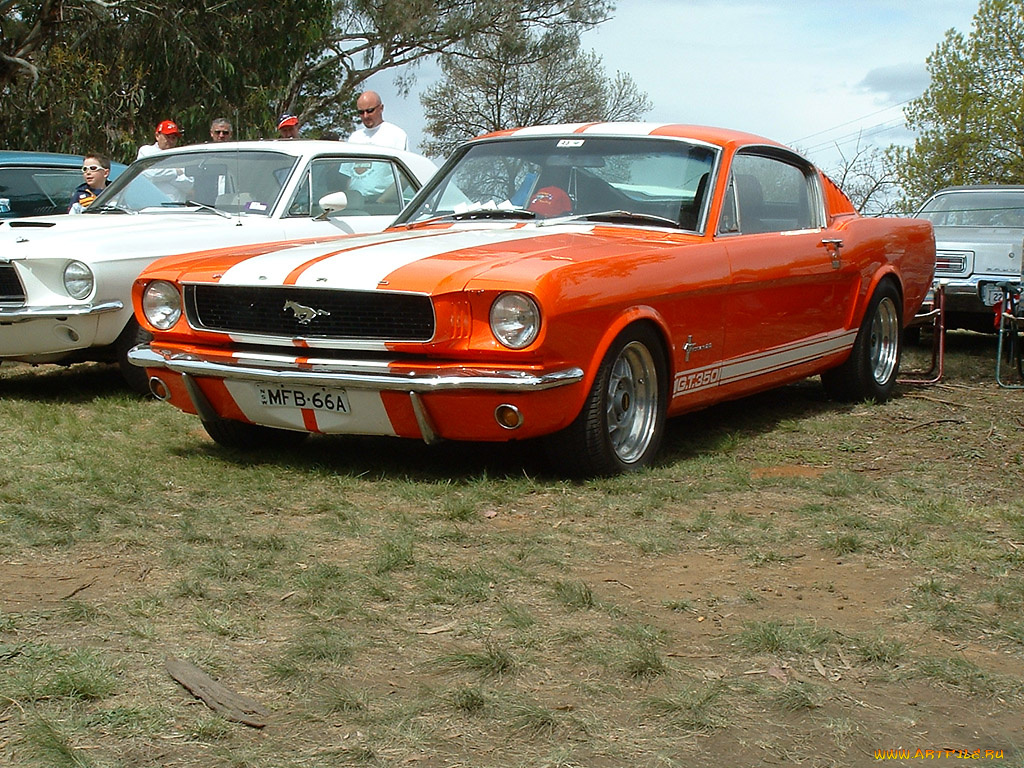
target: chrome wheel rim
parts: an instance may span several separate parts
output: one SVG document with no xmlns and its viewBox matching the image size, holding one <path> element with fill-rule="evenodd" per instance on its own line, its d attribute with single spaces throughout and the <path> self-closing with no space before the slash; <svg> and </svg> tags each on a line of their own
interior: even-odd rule
<svg viewBox="0 0 1024 768">
<path fill-rule="evenodd" d="M 606 419 L 608 437 L 612 449 L 619 460 L 625 463 L 632 463 L 641 458 L 651 443 L 657 426 L 658 414 L 658 390 L 657 371 L 653 355 L 643 343 L 633 341 L 624 347 L 612 365 L 607 388 Z"/>
<path fill-rule="evenodd" d="M 870 359 L 874 381 L 880 385 L 885 385 L 894 374 L 898 365 L 900 326 L 896 305 L 890 297 L 884 297 L 879 303 L 871 324 L 870 351 Z"/>
</svg>

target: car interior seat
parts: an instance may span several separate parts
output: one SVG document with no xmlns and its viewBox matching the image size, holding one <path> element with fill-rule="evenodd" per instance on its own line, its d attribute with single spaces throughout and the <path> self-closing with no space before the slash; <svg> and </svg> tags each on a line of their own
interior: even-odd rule
<svg viewBox="0 0 1024 768">
<path fill-rule="evenodd" d="M 763 193 L 760 183 L 756 177 L 748 174 L 736 174 L 734 178 L 738 198 L 739 216 L 739 227 L 741 232 L 746 234 L 766 232 L 771 230 L 766 224 L 765 217 L 766 212 Z"/>
<path fill-rule="evenodd" d="M 684 200 L 680 206 L 680 214 L 679 221 L 682 228 L 688 230 L 696 230 L 698 224 L 700 213 L 708 182 L 709 175 L 706 171 L 699 179 L 692 201 Z"/>
</svg>

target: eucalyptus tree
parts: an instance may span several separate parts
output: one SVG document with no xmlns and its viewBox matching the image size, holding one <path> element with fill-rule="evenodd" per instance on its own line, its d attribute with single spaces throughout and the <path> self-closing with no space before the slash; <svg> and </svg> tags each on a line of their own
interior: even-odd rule
<svg viewBox="0 0 1024 768">
<path fill-rule="evenodd" d="M 610 0 L 269 0 L 180 0 L 174 4 L 152 0 L 0 0 L 0 147 L 80 151 L 86 146 L 109 151 L 122 160 L 140 140 L 151 141 L 152 128 L 160 119 L 173 118 L 186 130 L 186 139 L 203 137 L 210 117 L 229 115 L 240 139 L 272 132 L 276 112 L 295 113 L 312 132 L 349 128 L 355 94 L 370 76 L 386 70 L 400 72 L 400 84 L 408 89 L 417 63 L 473 39 L 487 39 L 520 25 L 552 31 L 588 28 L 606 19 L 613 8 Z"/>
<path fill-rule="evenodd" d="M 462 141 L 485 132 L 530 125 L 598 121 L 639 119 L 652 108 L 650 101 L 629 75 L 619 72 L 613 77 L 606 76 L 600 56 L 582 49 L 578 35 L 572 30 L 539 30 L 514 26 L 501 35 L 474 38 L 440 57 L 444 79 L 427 89 L 420 97 L 425 116 L 425 132 L 430 138 L 424 142 L 424 151 L 431 156 L 445 156 Z"/>
</svg>

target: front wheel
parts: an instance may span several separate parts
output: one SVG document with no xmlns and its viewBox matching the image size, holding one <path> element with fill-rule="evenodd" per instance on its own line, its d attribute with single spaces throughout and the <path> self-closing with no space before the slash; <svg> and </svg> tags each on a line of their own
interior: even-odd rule
<svg viewBox="0 0 1024 768">
<path fill-rule="evenodd" d="M 822 374 L 821 378 L 827 394 L 834 399 L 845 401 L 868 400 L 883 402 L 891 396 L 895 386 L 902 351 L 901 302 L 898 290 L 891 281 L 887 280 L 879 285 L 872 297 L 849 358 L 841 365 Z"/>
<path fill-rule="evenodd" d="M 288 448 L 296 446 L 303 442 L 308 436 L 307 432 L 279 429 L 235 420 L 222 419 L 201 422 L 211 438 L 220 445 L 232 449 L 247 451 L 257 450 L 265 448 Z"/>
<path fill-rule="evenodd" d="M 639 326 L 626 329 L 614 342 L 601 364 L 581 412 L 567 428 L 545 439 L 545 449 L 552 463 L 573 475 L 604 476 L 639 470 L 652 462 L 660 445 L 664 431 L 668 384 L 664 355 L 658 335 L 648 327 Z"/>
<path fill-rule="evenodd" d="M 146 370 L 132 364 L 127 357 L 129 351 L 137 345 L 151 341 L 153 337 L 151 333 L 140 327 L 135 319 L 131 318 L 119 335 L 114 345 L 116 360 L 123 379 L 134 392 L 144 395 L 149 394 L 149 383 Z"/>
</svg>

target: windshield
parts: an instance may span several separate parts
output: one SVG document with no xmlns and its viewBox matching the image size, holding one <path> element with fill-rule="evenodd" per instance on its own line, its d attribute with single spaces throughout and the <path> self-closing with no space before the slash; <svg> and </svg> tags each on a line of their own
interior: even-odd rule
<svg viewBox="0 0 1024 768">
<path fill-rule="evenodd" d="M 137 161 L 122 175 L 99 200 L 87 209 L 86 213 L 100 214 L 116 210 L 132 213 L 165 210 L 200 205 L 213 207 L 225 212 L 267 216 L 271 214 L 287 180 L 298 160 L 294 155 L 270 151 L 233 150 L 229 151 L 159 154 Z"/>
<path fill-rule="evenodd" d="M 1024 190 L 985 190 L 942 193 L 928 201 L 919 213 L 918 217 L 930 220 L 936 226 L 975 227 L 1001 227 L 1024 228 Z"/>
<path fill-rule="evenodd" d="M 436 176 L 395 223 L 410 223 L 438 217 L 468 215 L 478 218 L 493 210 L 496 217 L 510 217 L 519 212 L 522 218 L 544 218 L 619 213 L 618 221 L 627 221 L 623 213 L 646 219 L 648 224 L 677 227 L 693 231 L 702 230 L 708 195 L 704 194 L 718 153 L 715 147 L 667 139 L 570 136 L 495 140 L 469 145 L 443 175 Z"/>
</svg>

